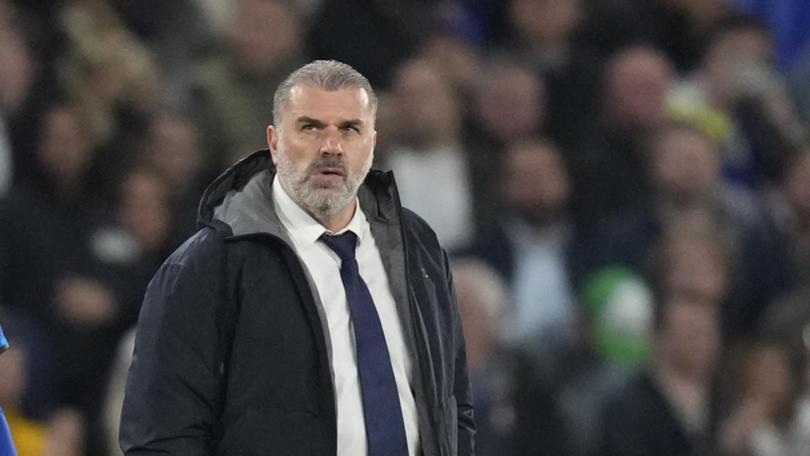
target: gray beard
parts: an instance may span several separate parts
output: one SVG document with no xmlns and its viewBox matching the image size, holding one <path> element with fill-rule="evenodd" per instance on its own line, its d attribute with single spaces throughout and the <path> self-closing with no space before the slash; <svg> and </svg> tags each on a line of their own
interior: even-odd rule
<svg viewBox="0 0 810 456">
<path fill-rule="evenodd" d="M 370 168 L 373 160 L 373 152 L 369 154 L 368 159 L 359 173 L 354 174 L 345 165 L 341 159 L 334 156 L 323 156 L 302 171 L 298 171 L 285 152 L 279 149 L 278 153 L 277 174 L 282 185 L 294 201 L 317 220 L 323 222 L 331 219 L 348 205 L 355 196 Z M 315 187 L 309 180 L 309 176 L 315 174 L 321 166 L 342 168 L 344 173 L 343 188 L 336 192 L 337 189 L 328 189 Z"/>
</svg>

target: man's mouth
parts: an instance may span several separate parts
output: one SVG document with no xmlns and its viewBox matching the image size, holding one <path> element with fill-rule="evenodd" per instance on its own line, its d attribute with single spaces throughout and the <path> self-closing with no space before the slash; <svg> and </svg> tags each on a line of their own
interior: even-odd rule
<svg viewBox="0 0 810 456">
<path fill-rule="evenodd" d="M 334 167 L 321 167 L 316 171 L 321 175 L 345 177 L 346 174 L 344 168 Z"/>
</svg>

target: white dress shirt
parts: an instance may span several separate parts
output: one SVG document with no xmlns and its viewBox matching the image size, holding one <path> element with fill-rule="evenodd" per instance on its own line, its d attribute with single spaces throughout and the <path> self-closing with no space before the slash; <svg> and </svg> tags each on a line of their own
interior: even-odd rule
<svg viewBox="0 0 810 456">
<path fill-rule="evenodd" d="M 320 298 L 331 344 L 330 356 L 336 399 L 338 456 L 362 456 L 367 454 L 367 445 L 352 323 L 345 292 L 340 275 L 341 260 L 327 245 L 318 240 L 323 233 L 340 234 L 346 231 L 354 232 L 358 239 L 356 255 L 359 271 L 369 290 L 381 321 L 398 390 L 410 455 L 415 456 L 419 453 L 418 419 L 414 397 L 410 387 L 412 372 L 411 358 L 404 339 L 402 324 L 389 285 L 387 274 L 367 220 L 359 205 L 347 227 L 337 233 L 330 232 L 294 202 L 275 178 L 273 184 L 273 199 L 278 217 L 287 231 L 297 254 L 307 269 Z"/>
</svg>

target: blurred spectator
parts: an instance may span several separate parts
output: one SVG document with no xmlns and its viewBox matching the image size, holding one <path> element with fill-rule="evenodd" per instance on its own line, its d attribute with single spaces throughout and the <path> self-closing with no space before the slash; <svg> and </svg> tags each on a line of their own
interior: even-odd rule
<svg viewBox="0 0 810 456">
<path fill-rule="evenodd" d="M 413 56 L 419 48 L 423 37 L 431 31 L 433 6 L 437 3 L 431 0 L 323 0 L 312 20 L 313 27 L 309 29 L 308 43 L 314 59 L 335 59 L 349 64 L 366 76 L 375 88 L 387 88 L 392 81 L 395 71 L 404 60 Z"/>
<path fill-rule="evenodd" d="M 18 165 L 15 161 L 18 157 L 13 148 L 12 127 L 19 127 L 13 123 L 20 114 L 29 95 L 36 73 L 36 65 L 25 40 L 16 23 L 18 19 L 16 11 L 6 4 L 0 4 L 0 9 L 5 9 L 5 12 L 0 12 L 0 198 L 6 193 L 11 185 L 13 173 Z"/>
<path fill-rule="evenodd" d="M 651 145 L 651 180 L 653 184 L 653 202 L 647 213 L 635 221 L 636 228 L 623 234 L 631 237 L 638 247 L 644 248 L 646 238 L 650 242 L 670 224 L 693 221 L 697 223 L 707 222 L 715 226 L 737 252 L 735 271 L 738 279 L 730 285 L 729 308 L 725 315 L 726 335 L 734 337 L 743 335 L 753 329 L 761 312 L 783 287 L 784 278 L 779 277 L 779 264 L 782 259 L 772 232 L 773 227 L 762 206 L 749 192 L 721 179 L 721 152 L 717 143 L 700 130 L 685 124 L 673 124 L 664 128 L 654 139 Z"/>
<path fill-rule="evenodd" d="M 123 316 L 132 314 L 132 308 L 137 304 L 125 299 L 120 292 L 130 279 L 123 273 L 133 256 L 125 241 L 126 235 L 103 215 L 91 209 L 84 186 L 88 164 L 92 156 L 92 145 L 76 111 L 68 106 L 54 105 L 45 114 L 39 145 L 35 152 L 37 159 L 43 170 L 44 179 L 36 184 L 17 188 L 0 206 L 0 300 L 10 308 L 39 319 L 45 324 L 56 352 L 57 402 L 76 406 L 88 418 L 90 428 L 98 401 L 97 388 L 106 371 Z"/>
<path fill-rule="evenodd" d="M 63 409 L 56 412 L 46 422 L 41 423 L 24 416 L 21 407 L 29 379 L 27 364 L 29 357 L 24 346 L 13 340 L 12 346 L 0 359 L 0 404 L 8 420 L 14 442 L 19 456 L 80 456 L 84 451 L 83 430 L 84 424 L 80 415 L 73 410 Z"/>
<path fill-rule="evenodd" d="M 384 158 L 387 166 L 395 172 L 400 196 L 404 205 L 418 213 L 428 221 L 435 230 L 440 241 L 449 249 L 456 248 L 469 240 L 474 232 L 472 190 L 468 159 L 461 137 L 461 124 L 460 99 L 449 78 L 427 60 L 415 59 L 405 63 L 397 71 L 393 87 L 400 142 L 385 153 Z"/>
<path fill-rule="evenodd" d="M 656 291 L 669 295 L 682 295 L 701 302 L 708 302 L 720 308 L 727 298 L 733 283 L 733 250 L 728 240 L 711 222 L 696 220 L 686 220 L 668 225 L 651 250 L 648 272 L 648 281 Z"/>
<path fill-rule="evenodd" d="M 510 142 L 529 138 L 542 133 L 546 114 L 545 107 L 546 90 L 542 80 L 535 75 L 529 68 L 514 60 L 493 58 L 487 61 L 477 82 L 477 89 L 472 121 L 473 125 L 469 132 L 476 141 L 481 141 L 484 146 L 500 152 Z M 497 152 L 490 152 L 490 156 L 494 156 Z"/>
<path fill-rule="evenodd" d="M 202 144 L 205 160 L 218 170 L 230 164 L 247 152 L 266 148 L 266 135 L 262 133 L 272 121 L 272 101 L 276 87 L 291 70 L 299 66 L 305 59 L 303 48 L 304 26 L 302 14 L 291 0 L 238 0 L 223 51 L 204 62 L 195 71 L 195 80 L 191 89 L 191 111 L 197 114 L 195 121 L 204 135 Z"/>
<path fill-rule="evenodd" d="M 583 123 L 592 122 L 598 96 L 599 80 L 601 73 L 601 61 L 588 50 L 580 46 L 575 37 L 582 24 L 586 13 L 584 0 L 509 0 L 506 12 L 513 35 L 502 50 L 528 66 L 536 75 L 544 80 L 547 89 L 544 99 L 540 101 L 545 104 L 547 133 L 564 146 L 570 146 L 579 134 Z"/>
<path fill-rule="evenodd" d="M 4 24 L 0 32 L 0 197 L 10 188 L 13 167 L 12 162 L 13 157 L 12 144 L 8 123 L 10 119 L 18 112 L 26 98 L 33 80 L 34 71 L 33 62 L 29 54 L 26 44 L 12 23 Z"/>
<path fill-rule="evenodd" d="M 646 205 L 620 219 L 598 227 L 594 236 L 602 241 L 595 244 L 591 257 L 596 265 L 619 263 L 640 270 L 652 245 L 673 223 L 713 224 L 736 252 L 735 282 L 730 286 L 730 302 L 725 323 L 726 334 L 735 337 L 753 328 L 761 311 L 784 288 L 783 257 L 773 230 L 773 224 L 766 214 L 764 205 L 748 191 L 722 180 L 720 172 L 721 156 L 719 145 L 707 134 L 688 124 L 672 123 L 664 126 L 651 139 L 645 153 L 649 168 L 648 172 L 651 191 Z"/>
<path fill-rule="evenodd" d="M 453 260 L 452 271 L 457 300 L 464 330 L 468 361 L 476 410 L 476 453 L 485 456 L 506 455 L 515 424 L 514 381 L 512 369 L 499 341 L 501 318 L 508 300 L 504 284 L 491 268 L 478 260 Z"/>
<path fill-rule="evenodd" d="M 524 57 L 528 58 L 530 62 L 539 69 L 554 68 L 564 64 L 570 58 L 572 37 L 581 21 L 584 13 L 582 0 L 510 0 L 508 14 L 514 35 L 512 47 L 521 49 Z"/>
<path fill-rule="evenodd" d="M 174 225 L 172 234 L 175 239 L 184 239 L 196 229 L 197 203 L 201 197 L 206 176 L 215 170 L 205 169 L 206 164 L 199 129 L 188 116 L 178 113 L 167 112 L 156 115 L 151 119 L 145 144 L 141 155 L 150 168 L 166 183 L 171 183 L 171 189 L 166 189 L 171 203 L 172 220 Z"/>
<path fill-rule="evenodd" d="M 122 148 L 120 142 L 132 125 L 123 126 L 122 122 L 142 121 L 140 117 L 156 107 L 160 91 L 160 76 L 150 53 L 126 28 L 117 12 L 107 3 L 101 0 L 84 0 L 67 4 L 61 14 L 61 22 L 68 39 L 68 51 L 59 64 L 60 79 L 69 99 L 76 104 L 93 142 L 100 145 L 115 143 L 116 150 Z"/>
<path fill-rule="evenodd" d="M 762 334 L 764 339 L 772 339 L 784 344 L 792 359 L 804 360 L 808 364 L 806 368 L 810 369 L 810 318 L 810 308 L 807 304 L 810 300 L 810 287 L 806 283 L 804 287 L 787 293 L 774 301 L 763 316 L 756 334 Z M 800 379 L 799 386 L 804 390 L 810 389 L 810 370 L 803 374 L 806 378 Z"/>
<path fill-rule="evenodd" d="M 132 259 L 124 264 L 119 270 L 119 274 L 128 279 L 118 286 L 120 300 L 130 304 L 123 307 L 119 320 L 121 329 L 126 329 L 136 323 L 141 301 L 147 285 L 157 268 L 176 246 L 173 234 L 173 221 L 169 185 L 156 172 L 144 167 L 135 167 L 122 176 L 117 207 L 117 223 L 123 231 L 124 242 L 131 243 Z"/>
<path fill-rule="evenodd" d="M 598 453 L 600 442 L 600 415 L 605 401 L 634 374 L 639 366 L 646 362 L 649 349 L 652 314 L 652 297 L 648 288 L 638 275 L 624 268 L 612 267 L 598 271 L 584 280 L 578 309 L 575 341 L 569 350 L 560 356 L 559 365 L 557 402 L 561 410 L 570 443 L 570 456 L 586 456 Z"/>
<path fill-rule="evenodd" d="M 502 342 L 501 319 L 508 303 L 508 294 L 504 283 L 494 270 L 478 259 L 467 258 L 453 260 L 452 269 L 458 304 L 463 323 L 476 410 L 476 454 L 483 456 L 498 456 L 548 454 L 565 454 L 566 437 L 557 405 L 552 396 L 551 376 L 546 373 L 535 371 L 532 363 L 526 361 L 524 354 L 506 347 Z"/>
<path fill-rule="evenodd" d="M 632 369 L 646 362 L 649 354 L 650 335 L 653 312 L 652 292 L 639 274 L 623 267 L 614 266 L 599 270 L 583 281 L 580 296 L 580 307 L 577 339 L 581 349 L 586 351 L 589 356 L 596 356 L 610 363 Z"/>
<path fill-rule="evenodd" d="M 180 89 L 182 84 L 188 84 L 188 71 L 193 61 L 213 44 L 216 36 L 212 32 L 197 0 L 176 0 L 169 3 L 157 0 L 140 0 L 135 2 L 124 0 L 106 0 L 120 15 L 127 28 L 154 54 L 155 63 L 159 65 L 167 81 L 174 81 L 172 89 Z M 230 4 L 234 1 L 228 0 L 220 3 Z M 171 96 L 171 91 L 165 94 Z"/>
<path fill-rule="evenodd" d="M 716 399 L 713 387 L 721 345 L 716 302 L 697 299 L 684 294 L 665 293 L 656 304 L 658 308 L 654 322 L 652 359 L 649 368 L 632 379 L 619 391 L 611 396 L 605 407 L 602 423 L 602 455 L 658 455 L 662 456 L 713 455 L 712 446 L 716 423 Z"/>
<path fill-rule="evenodd" d="M 671 65 L 661 53 L 649 47 L 631 47 L 617 54 L 607 65 L 601 96 L 599 118 L 595 126 L 582 132 L 577 146 L 570 159 L 571 172 L 575 183 L 575 204 L 578 221 L 586 225 L 593 225 L 607 221 L 629 211 L 634 211 L 646 204 L 650 189 L 646 171 L 648 166 L 644 149 L 646 142 L 666 121 L 666 98 L 673 82 Z"/>
<path fill-rule="evenodd" d="M 797 456 L 805 454 L 810 446 L 810 404 L 801 401 L 801 394 L 805 388 L 803 375 L 806 364 L 793 362 L 787 348 L 775 340 L 766 340 L 752 343 L 744 352 L 736 374 L 736 406 L 721 428 L 720 445 L 724 455 L 733 456 Z"/>
<path fill-rule="evenodd" d="M 570 257 L 576 254 L 575 239 L 569 216 L 570 185 L 567 172 L 555 144 L 542 140 L 528 140 L 515 142 L 506 152 L 503 158 L 503 170 L 500 175 L 500 201 L 503 211 L 491 229 L 481 234 L 464 253 L 481 258 L 493 267 L 504 279 L 508 285 L 512 299 L 511 306 L 506 308 L 501 333 L 508 343 L 533 354 L 541 364 L 557 353 L 570 341 L 575 305 L 573 297 Z"/>
<path fill-rule="evenodd" d="M 130 170 L 122 180 L 118 215 L 121 225 L 127 229 L 133 236 L 138 246 L 138 250 L 145 255 L 155 255 L 153 261 L 161 261 L 160 258 L 168 254 L 165 244 L 170 239 L 171 227 L 171 214 L 170 210 L 168 181 L 163 180 L 157 173 L 147 168 L 136 168 Z"/>
<path fill-rule="evenodd" d="M 595 50 L 602 55 L 610 56 L 626 47 L 645 43 L 664 53 L 680 74 L 686 74 L 692 71 L 699 65 L 704 46 L 707 32 L 715 22 L 734 12 L 731 0 L 587 0 L 589 14 L 581 35 L 581 39 L 587 47 Z"/>
<path fill-rule="evenodd" d="M 772 212 L 776 218 L 780 246 L 779 250 L 782 254 L 782 259 L 777 266 L 787 289 L 797 289 L 810 286 L 810 184 L 810 147 L 807 147 L 789 161 L 777 193 L 773 201 Z"/>
<path fill-rule="evenodd" d="M 782 170 L 785 161 L 802 138 L 803 130 L 785 84 L 774 67 L 773 44 L 769 30 L 762 22 L 747 16 L 730 16 L 713 26 L 702 64 L 691 80 L 674 90 L 670 104 L 673 114 L 683 119 L 695 121 L 716 136 L 723 145 L 723 168 L 726 179 L 748 188 L 759 189 L 774 180 Z"/>
<path fill-rule="evenodd" d="M 481 72 L 484 68 L 484 62 L 480 52 L 461 38 L 449 32 L 443 31 L 436 31 L 423 44 L 420 55 L 439 68 L 452 80 L 452 84 L 465 95 L 472 95 Z M 465 102 L 462 106 L 465 115 L 470 114 L 466 112 L 472 108 Z"/>
<path fill-rule="evenodd" d="M 0 131 L 0 144 L 6 138 L 11 155 L 11 164 L 13 168 L 12 184 L 29 181 L 36 178 L 39 173 L 39 168 L 35 156 L 31 151 L 35 149 L 43 111 L 57 98 L 58 89 L 53 69 L 56 51 L 45 46 L 39 36 L 43 31 L 30 25 L 29 18 L 22 14 L 23 6 L 18 12 L 8 0 L 0 0 L 0 125 L 4 124 L 5 132 Z M 46 60 L 46 55 L 52 55 L 52 60 Z"/>
<path fill-rule="evenodd" d="M 654 194 L 654 206 L 664 226 L 669 220 L 710 219 L 735 239 L 741 239 L 741 234 L 758 222 L 761 217 L 750 193 L 721 181 L 721 151 L 719 145 L 709 136 L 700 130 L 687 124 L 672 123 L 666 126 L 652 139 L 650 147 L 650 171 Z"/>
<path fill-rule="evenodd" d="M 545 130 L 546 107 L 546 91 L 544 83 L 532 70 L 516 61 L 502 58 L 491 58 L 485 62 L 481 72 L 476 75 L 476 83 L 472 103 L 467 104 L 470 109 L 467 115 L 463 137 L 469 156 L 475 207 L 476 223 L 485 230 L 499 212 L 496 194 L 500 185 L 498 178 L 503 161 L 503 153 L 510 143 L 536 137 Z"/>
</svg>

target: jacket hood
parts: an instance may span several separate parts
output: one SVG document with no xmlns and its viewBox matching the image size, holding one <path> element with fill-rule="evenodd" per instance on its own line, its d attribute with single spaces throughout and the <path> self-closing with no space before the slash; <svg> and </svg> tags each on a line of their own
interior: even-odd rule
<svg viewBox="0 0 810 456">
<path fill-rule="evenodd" d="M 272 184 L 276 171 L 269 150 L 263 149 L 255 152 L 237 162 L 218 177 L 208 186 L 203 195 L 198 208 L 198 225 L 221 229 L 223 224 L 229 228 L 233 236 L 239 236 L 264 233 L 278 235 L 283 229 L 273 207 Z M 399 199 L 392 171 L 371 170 L 358 191 L 358 197 L 362 209 L 368 218 L 385 223 L 397 223 L 399 218 Z"/>
</svg>

